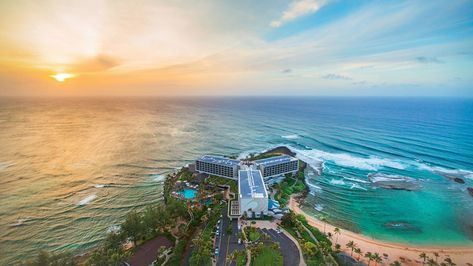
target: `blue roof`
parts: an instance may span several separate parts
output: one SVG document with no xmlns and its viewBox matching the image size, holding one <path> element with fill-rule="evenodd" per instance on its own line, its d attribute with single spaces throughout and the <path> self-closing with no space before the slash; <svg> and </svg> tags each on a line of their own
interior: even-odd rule
<svg viewBox="0 0 473 266">
<path fill-rule="evenodd" d="M 204 155 L 197 160 L 200 161 L 214 164 L 228 166 L 232 166 L 237 165 L 241 162 L 239 160 L 235 160 L 226 158 L 221 156 L 208 155 Z"/>
<path fill-rule="evenodd" d="M 263 178 L 259 170 L 247 169 L 249 170 L 239 170 L 239 189 L 240 197 L 263 198 L 267 198 L 267 192 L 265 187 Z"/>
<path fill-rule="evenodd" d="M 259 160 L 254 161 L 254 163 L 258 165 L 269 166 L 278 164 L 292 161 L 297 160 L 297 159 L 287 155 L 280 155 L 282 156 L 277 156 Z"/>
</svg>

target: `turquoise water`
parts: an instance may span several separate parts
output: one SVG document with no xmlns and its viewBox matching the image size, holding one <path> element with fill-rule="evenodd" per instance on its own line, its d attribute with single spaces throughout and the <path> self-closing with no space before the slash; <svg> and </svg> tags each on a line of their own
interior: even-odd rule
<svg viewBox="0 0 473 266">
<path fill-rule="evenodd" d="M 185 199 L 194 199 L 196 196 L 197 195 L 197 191 L 194 189 L 193 189 L 186 188 L 178 192 L 181 196 L 182 194 Z"/>
<path fill-rule="evenodd" d="M 95 245 L 122 220 L 127 212 L 162 200 L 162 185 L 166 174 L 206 153 L 240 156 L 286 144 L 322 175 L 308 173 L 307 179 L 312 188 L 305 208 L 314 215 L 325 215 L 332 223 L 379 239 L 423 245 L 472 245 L 473 199 L 465 190 L 473 185 L 473 99 L 454 99 L 312 98 L 301 98 L 167 98 L 27 99 L 0 99 L 0 265 L 8 265 L 33 255 L 39 249 L 84 252 Z M 420 189 L 413 191 L 387 189 L 370 182 L 368 175 L 390 179 L 393 174 L 410 178 Z M 460 184 L 450 180 L 453 176 L 461 178 L 466 184 Z"/>
</svg>

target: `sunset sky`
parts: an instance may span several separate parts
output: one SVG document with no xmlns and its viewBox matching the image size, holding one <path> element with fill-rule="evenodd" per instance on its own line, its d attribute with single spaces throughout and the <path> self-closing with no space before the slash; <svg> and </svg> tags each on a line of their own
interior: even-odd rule
<svg viewBox="0 0 473 266">
<path fill-rule="evenodd" d="M 0 5 L 0 96 L 145 95 L 343 95 L 446 96 L 473 97 L 473 1 L 333 1 L 327 0 L 263 1 L 9 1 L 1 0 Z"/>
</svg>

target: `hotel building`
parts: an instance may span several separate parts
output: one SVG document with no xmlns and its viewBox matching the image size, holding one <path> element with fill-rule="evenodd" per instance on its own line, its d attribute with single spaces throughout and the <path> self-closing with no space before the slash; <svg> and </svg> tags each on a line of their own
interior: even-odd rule
<svg viewBox="0 0 473 266">
<path fill-rule="evenodd" d="M 244 169 L 239 171 L 238 176 L 239 200 L 240 214 L 245 214 L 245 213 L 249 216 L 255 215 L 257 217 L 267 214 L 268 210 L 268 193 L 262 176 L 260 171 L 252 168 L 250 165 L 250 167 L 244 166 Z"/>
<path fill-rule="evenodd" d="M 198 172 L 233 179 L 238 181 L 238 207 L 235 205 L 232 212 L 241 215 L 245 214 L 249 216 L 254 216 L 259 217 L 268 213 L 268 193 L 266 187 L 265 182 L 274 177 L 290 173 L 296 173 L 299 168 L 299 160 L 288 155 L 284 155 L 258 160 L 251 162 L 246 161 L 242 162 L 238 160 L 230 159 L 221 156 L 205 155 L 196 160 L 195 170 Z"/>
<path fill-rule="evenodd" d="M 263 179 L 267 179 L 271 177 L 278 176 L 290 173 L 297 173 L 299 166 L 299 160 L 293 157 L 286 155 L 281 155 L 283 156 L 278 156 L 254 161 L 254 163 L 262 173 Z"/>
<path fill-rule="evenodd" d="M 239 165 L 240 161 L 234 160 L 219 156 L 205 155 L 196 160 L 196 171 L 207 174 L 219 176 L 232 179 L 237 179 Z"/>
</svg>

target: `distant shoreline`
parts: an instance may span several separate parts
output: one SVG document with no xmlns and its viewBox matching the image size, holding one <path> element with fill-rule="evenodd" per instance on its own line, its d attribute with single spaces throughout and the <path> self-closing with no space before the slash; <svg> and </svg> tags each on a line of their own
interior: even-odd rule
<svg viewBox="0 0 473 266">
<path fill-rule="evenodd" d="M 400 261 L 409 265 L 414 265 L 422 262 L 418 255 L 423 252 L 432 258 L 435 251 L 439 254 L 439 262 L 443 261 L 446 256 L 450 256 L 457 265 L 467 265 L 467 263 L 473 263 L 473 245 L 469 246 L 415 246 L 406 244 L 377 240 L 361 234 L 356 233 L 340 228 L 341 233 L 338 237 L 338 242 L 341 246 L 342 250 L 350 254 L 352 251 L 345 246 L 348 241 L 354 241 L 359 248 L 364 252 L 377 252 L 381 254 L 385 253 L 389 255 L 388 259 L 384 260 L 390 263 L 396 260 Z M 326 232 L 333 232 L 336 227 L 328 223 L 325 223 L 306 213 L 300 208 L 300 207 L 293 194 L 290 199 L 288 207 L 297 214 L 303 215 L 312 226 L 316 227 L 323 233 L 325 225 Z M 355 254 L 353 254 L 354 259 L 359 257 Z M 367 262 L 362 256 L 361 260 Z M 336 235 L 332 238 L 335 239 Z M 400 258 L 404 258 L 404 261 Z"/>
</svg>

